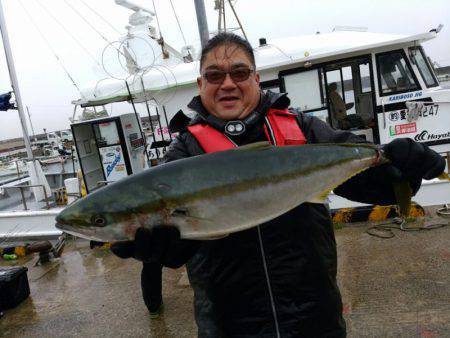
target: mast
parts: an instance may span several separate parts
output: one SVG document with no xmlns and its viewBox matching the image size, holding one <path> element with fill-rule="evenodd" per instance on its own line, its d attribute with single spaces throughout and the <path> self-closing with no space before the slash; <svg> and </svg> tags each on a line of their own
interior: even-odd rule
<svg viewBox="0 0 450 338">
<path fill-rule="evenodd" d="M 209 39 L 209 34 L 207 21 L 204 2 L 203 0 L 194 0 L 195 4 L 196 13 L 199 32 L 201 43 L 202 48 L 203 48 Z"/>
<path fill-rule="evenodd" d="M 10 78 L 16 101 L 24 139 L 27 155 L 29 160 L 33 160 L 33 156 L 30 142 L 24 112 L 22 101 L 17 78 L 14 66 L 7 30 L 2 5 L 2 0 L 0 0 L 0 29 L 3 41 L 4 49 L 9 72 Z"/>
</svg>

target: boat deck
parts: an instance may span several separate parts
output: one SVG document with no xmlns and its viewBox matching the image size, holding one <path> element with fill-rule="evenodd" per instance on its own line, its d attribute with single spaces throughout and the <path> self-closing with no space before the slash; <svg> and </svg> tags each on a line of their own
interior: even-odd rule
<svg viewBox="0 0 450 338">
<path fill-rule="evenodd" d="M 192 307 L 193 290 L 187 285 L 179 282 L 184 269 L 173 270 L 165 269 L 163 291 L 166 312 L 159 319 L 151 320 L 141 297 L 140 278 L 141 264 L 134 260 L 122 260 L 103 249 L 90 249 L 87 241 L 69 242 L 61 258 L 41 266 L 32 266 L 38 257 L 27 257 L 14 262 L 0 260 L 0 265 L 18 264 L 28 266 L 31 296 L 16 308 L 6 311 L 0 322 L 0 337 L 47 337 L 132 336 L 169 337 L 196 337 L 196 331 Z M 365 233 L 369 225 L 364 222 L 336 230 L 339 259 L 338 273 L 349 337 L 450 337 L 450 226 L 428 231 L 406 232 L 396 231 L 393 239 L 382 239 L 370 236 Z M 431 222 L 435 223 L 450 220 L 433 216 Z"/>
</svg>

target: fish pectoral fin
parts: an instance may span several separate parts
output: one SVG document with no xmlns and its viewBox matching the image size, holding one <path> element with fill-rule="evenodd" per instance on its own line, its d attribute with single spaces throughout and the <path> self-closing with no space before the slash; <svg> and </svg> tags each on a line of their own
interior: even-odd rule
<svg viewBox="0 0 450 338">
<path fill-rule="evenodd" d="M 172 217 L 182 218 L 186 220 L 191 223 L 195 223 L 199 222 L 206 223 L 214 224 L 214 222 L 208 219 L 193 215 L 190 213 L 188 208 L 180 207 L 175 209 L 170 213 Z"/>
<path fill-rule="evenodd" d="M 273 147 L 268 141 L 260 141 L 262 142 L 258 142 L 252 143 L 235 148 L 232 150 L 243 151 L 248 151 L 253 150 L 251 151 L 260 150 L 265 150 L 269 149 Z"/>
<path fill-rule="evenodd" d="M 207 233 L 210 232 L 216 227 L 216 222 L 209 219 L 189 214 L 188 208 L 178 208 L 173 210 L 171 214 L 172 217 L 181 219 L 190 225 L 189 234 L 185 237 L 184 237 L 182 233 L 182 238 L 185 238 L 196 240 L 214 240 L 223 238 L 228 236 L 230 233 L 210 234 Z M 210 230 L 205 230 L 210 227 Z"/>
</svg>

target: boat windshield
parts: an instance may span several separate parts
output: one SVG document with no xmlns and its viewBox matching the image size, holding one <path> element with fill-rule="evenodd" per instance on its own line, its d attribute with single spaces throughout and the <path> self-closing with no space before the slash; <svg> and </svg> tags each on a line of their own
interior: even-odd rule
<svg viewBox="0 0 450 338">
<path fill-rule="evenodd" d="M 403 51 L 398 50 L 386 53 L 378 54 L 377 57 L 377 63 L 379 74 L 381 95 L 389 95 L 416 90 L 418 90 L 419 86 L 416 79 Z"/>
<path fill-rule="evenodd" d="M 433 87 L 438 86 L 438 82 L 430 65 L 427 60 L 427 58 L 422 47 L 409 47 L 409 53 L 412 63 L 416 65 L 427 87 Z"/>
</svg>

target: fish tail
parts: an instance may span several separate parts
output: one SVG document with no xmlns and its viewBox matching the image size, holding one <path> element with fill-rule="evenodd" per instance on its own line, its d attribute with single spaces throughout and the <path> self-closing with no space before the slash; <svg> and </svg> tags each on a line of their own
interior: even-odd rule
<svg viewBox="0 0 450 338">
<path fill-rule="evenodd" d="M 412 189 L 408 181 L 401 181 L 393 183 L 393 186 L 397 204 L 399 208 L 399 212 L 401 217 L 405 219 L 409 216 L 411 208 L 412 193 Z"/>
</svg>

